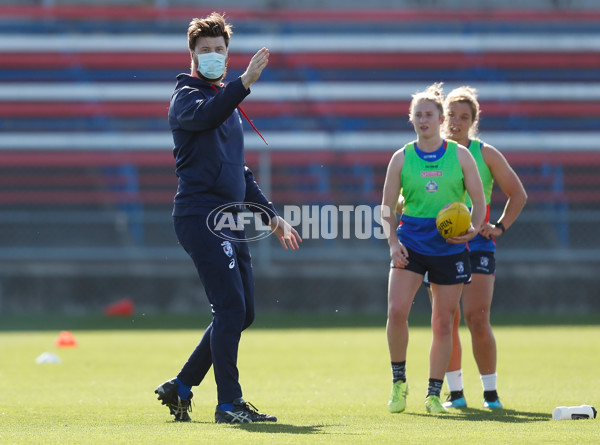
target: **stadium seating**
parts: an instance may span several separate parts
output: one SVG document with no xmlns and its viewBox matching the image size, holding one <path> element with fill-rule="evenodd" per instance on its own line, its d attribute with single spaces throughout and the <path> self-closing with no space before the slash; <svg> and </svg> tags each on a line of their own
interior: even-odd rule
<svg viewBox="0 0 600 445">
<path fill-rule="evenodd" d="M 264 45 L 272 49 L 271 63 L 243 107 L 270 144 L 268 148 L 247 128 L 247 162 L 261 180 L 269 168 L 266 189 L 277 204 L 378 204 L 386 166 L 392 152 L 414 137 L 407 118 L 410 95 L 436 81 L 445 81 L 447 88 L 467 83 L 480 89 L 483 115 L 480 127 L 482 137 L 501 149 L 522 177 L 529 192 L 531 209 L 599 208 L 600 116 L 600 11 L 549 12 L 545 11 L 346 11 L 228 10 L 235 32 L 230 49 L 229 80 L 241 74 L 253 52 Z M 128 215 L 129 243 L 161 243 L 160 236 L 149 239 L 143 223 L 143 211 L 168 211 L 176 186 L 166 114 L 175 76 L 190 69 L 185 34 L 190 17 L 203 15 L 211 11 L 185 8 L 61 6 L 0 6 L 0 208 L 10 209 L 110 211 Z"/>
</svg>

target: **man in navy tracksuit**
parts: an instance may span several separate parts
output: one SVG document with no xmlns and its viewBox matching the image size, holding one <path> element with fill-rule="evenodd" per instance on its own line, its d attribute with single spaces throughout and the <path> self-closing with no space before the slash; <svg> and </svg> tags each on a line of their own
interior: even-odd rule
<svg viewBox="0 0 600 445">
<path fill-rule="evenodd" d="M 165 382 L 154 391 L 177 421 L 189 421 L 190 402 L 192 397 L 191 387 L 200 384 L 212 365 L 217 386 L 218 402 L 215 413 L 215 422 L 222 423 L 277 421 L 276 417 L 258 412 L 252 405 L 244 401 L 238 380 L 237 357 L 241 332 L 251 324 L 254 318 L 254 284 L 250 254 L 244 231 L 233 226 L 221 225 L 215 215 L 216 211 L 226 211 L 235 221 L 237 212 L 244 207 L 260 212 L 262 220 L 269 225 L 285 249 L 297 249 L 300 238 L 295 230 L 281 218 L 259 188 L 250 169 L 245 166 L 242 118 L 238 106 L 250 92 L 250 85 L 257 80 L 268 62 L 269 52 L 265 47 L 254 55 L 243 75 L 224 87 L 221 81 L 226 74 L 227 50 L 232 29 L 220 14 L 214 13 L 205 18 L 192 20 L 188 29 L 188 41 L 192 60 L 191 75 L 180 74 L 170 103 L 169 122 L 173 134 L 176 171 L 179 181 L 173 212 L 175 230 L 180 243 L 193 260 L 212 308 L 213 318 L 203 337 L 176 378 Z"/>
</svg>

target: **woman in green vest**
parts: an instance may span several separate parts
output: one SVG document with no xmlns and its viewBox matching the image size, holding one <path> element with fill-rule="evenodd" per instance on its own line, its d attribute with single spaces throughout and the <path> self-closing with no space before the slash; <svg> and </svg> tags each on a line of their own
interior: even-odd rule
<svg viewBox="0 0 600 445">
<path fill-rule="evenodd" d="M 441 128 L 445 118 L 441 84 L 436 84 L 412 96 L 409 116 L 418 138 L 393 154 L 388 166 L 383 193 L 382 208 L 382 222 L 389 244 L 391 260 L 389 277 L 387 335 L 392 366 L 393 382 L 388 408 L 391 413 L 398 413 L 405 410 L 408 387 L 406 380 L 406 356 L 409 336 L 408 319 L 413 300 L 425 274 L 428 273 L 433 295 L 432 320 L 433 339 L 430 352 L 429 382 L 425 405 L 426 411 L 436 414 L 448 412 L 439 399 L 445 372 L 449 363 L 452 347 L 452 325 L 464 284 L 470 280 L 470 266 L 466 243 L 478 233 L 485 217 L 485 202 L 482 185 L 474 158 L 465 147 L 442 137 Z M 472 198 L 472 224 L 466 234 L 446 240 L 437 232 L 435 219 L 440 209 L 451 202 L 464 202 L 466 191 Z M 396 207 L 400 193 L 404 198 L 404 208 L 400 224 L 397 229 Z"/>
<path fill-rule="evenodd" d="M 490 322 L 490 311 L 493 294 L 495 274 L 495 239 L 503 234 L 516 220 L 527 200 L 526 192 L 519 178 L 501 153 L 494 147 L 477 139 L 480 110 L 476 90 L 467 86 L 462 86 L 451 91 L 446 98 L 445 103 L 446 116 L 445 129 L 447 137 L 468 148 L 476 161 L 483 186 L 487 211 L 485 220 L 478 235 L 469 241 L 472 281 L 462 291 L 462 305 L 466 322 L 471 334 L 473 353 L 479 370 L 484 392 L 483 408 L 496 409 L 503 409 L 497 393 L 496 356 L 496 344 Z M 454 319 L 452 356 L 446 374 L 450 395 L 444 406 L 452 408 L 462 408 L 467 406 L 463 391 L 463 385 L 461 365 L 461 347 L 458 331 L 461 311 L 457 311 Z M 508 198 L 501 216 L 492 225 L 489 220 L 489 209 L 494 179 Z M 471 205 L 467 195 L 466 205 Z"/>
</svg>

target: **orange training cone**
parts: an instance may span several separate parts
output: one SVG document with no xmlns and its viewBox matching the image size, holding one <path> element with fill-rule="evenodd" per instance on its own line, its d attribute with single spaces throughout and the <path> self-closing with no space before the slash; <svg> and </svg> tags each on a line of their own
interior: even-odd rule
<svg viewBox="0 0 600 445">
<path fill-rule="evenodd" d="M 67 331 L 62 331 L 59 335 L 55 342 L 55 346 L 64 348 L 68 347 L 75 347 L 77 346 L 77 342 L 75 338 L 71 332 Z"/>
<path fill-rule="evenodd" d="M 106 316 L 132 316 L 135 311 L 135 306 L 133 300 L 126 298 L 115 302 L 105 307 L 105 311 L 104 312 Z"/>
</svg>

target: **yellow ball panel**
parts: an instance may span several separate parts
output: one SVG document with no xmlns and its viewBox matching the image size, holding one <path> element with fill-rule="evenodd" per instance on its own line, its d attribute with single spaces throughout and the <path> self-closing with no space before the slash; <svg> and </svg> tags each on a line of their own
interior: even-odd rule
<svg viewBox="0 0 600 445">
<path fill-rule="evenodd" d="M 440 235 L 446 239 L 466 233 L 471 223 L 471 215 L 469 210 L 464 203 L 458 202 L 453 202 L 441 209 L 436 218 L 436 226 Z"/>
</svg>

